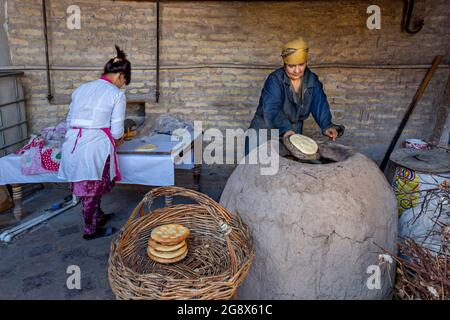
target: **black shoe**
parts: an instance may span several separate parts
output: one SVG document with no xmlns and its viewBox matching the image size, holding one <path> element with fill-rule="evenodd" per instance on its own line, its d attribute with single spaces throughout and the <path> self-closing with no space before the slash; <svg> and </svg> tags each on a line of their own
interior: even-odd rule
<svg viewBox="0 0 450 320">
<path fill-rule="evenodd" d="M 102 220 L 101 218 L 98 222 L 97 220 L 97 225 L 98 227 L 102 227 L 106 225 L 106 224 L 110 219 L 114 218 L 115 214 L 116 213 L 110 213 L 112 214 L 103 215 Z"/>
<path fill-rule="evenodd" d="M 83 237 L 86 240 L 92 240 L 97 238 L 106 237 L 110 236 L 116 232 L 118 230 L 115 228 L 99 228 L 92 234 L 84 234 Z"/>
</svg>

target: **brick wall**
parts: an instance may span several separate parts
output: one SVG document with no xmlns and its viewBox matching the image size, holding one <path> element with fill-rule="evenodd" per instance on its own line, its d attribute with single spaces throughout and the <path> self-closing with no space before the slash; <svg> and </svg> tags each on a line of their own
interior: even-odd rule
<svg viewBox="0 0 450 320">
<path fill-rule="evenodd" d="M 129 55 L 134 67 L 132 83 L 126 90 L 129 97 L 146 95 L 148 102 L 146 108 L 149 118 L 166 111 L 191 119 L 204 121 L 204 125 L 222 128 L 247 128 L 256 108 L 261 88 L 268 73 L 280 64 L 279 49 L 283 43 L 299 35 L 306 37 L 311 45 L 310 63 L 323 82 L 336 122 L 344 124 L 348 128 L 343 143 L 353 146 L 377 160 L 381 159 L 386 148 L 425 73 L 425 69 L 394 69 L 323 67 L 323 64 L 417 65 L 430 64 L 436 55 L 443 54 L 447 65 L 450 61 L 450 5 L 448 0 L 429 0 L 419 3 L 417 13 L 425 18 L 425 27 L 417 35 L 409 35 L 401 31 L 403 1 L 310 1 L 288 2 L 163 2 L 161 12 L 162 37 L 161 42 L 161 96 L 159 105 L 154 103 L 155 72 L 152 68 L 155 64 L 155 3 L 123 1 L 90 1 L 48 0 L 50 58 L 53 66 L 92 67 L 85 71 L 52 70 L 52 80 L 56 96 L 68 96 L 79 84 L 96 78 L 105 62 L 114 54 L 113 47 L 115 43 L 121 45 Z M 40 1 L 8 0 L 8 19 L 9 39 L 13 64 L 17 66 L 44 66 L 45 62 Z M 67 103 L 49 104 L 46 99 L 47 92 L 45 70 L 28 70 L 23 80 L 28 100 L 27 109 L 33 132 L 66 117 Z M 406 129 L 403 138 L 414 137 L 428 138 L 432 135 L 438 109 L 450 72 L 449 68 L 440 68 L 436 74 Z M 372 4 L 380 5 L 382 12 L 382 30 L 368 30 L 366 26 L 366 8 Z M 80 6 L 82 15 L 81 30 L 69 30 L 66 26 L 66 8 L 73 3 Z M 307 122 L 305 133 L 317 136 L 318 129 L 312 121 Z M 268 65 L 267 69 L 231 67 L 233 64 Z"/>
</svg>

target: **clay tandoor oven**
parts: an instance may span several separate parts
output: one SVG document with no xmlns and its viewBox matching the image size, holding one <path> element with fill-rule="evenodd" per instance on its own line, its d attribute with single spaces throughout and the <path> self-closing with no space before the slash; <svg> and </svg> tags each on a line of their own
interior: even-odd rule
<svg viewBox="0 0 450 320">
<path fill-rule="evenodd" d="M 394 277 L 395 264 L 380 263 L 379 254 L 383 252 L 379 247 L 395 252 L 397 237 L 397 208 L 394 194 L 384 176 L 373 161 L 363 155 L 338 144 L 329 145 L 321 151 L 330 154 L 339 161 L 323 164 L 304 163 L 281 157 L 278 174 L 272 175 L 261 175 L 260 165 L 240 164 L 230 177 L 223 192 L 220 203 L 231 212 L 238 213 L 252 230 L 256 253 L 256 259 L 245 282 L 238 291 L 239 299 L 381 299 L 390 298 Z"/>
</svg>

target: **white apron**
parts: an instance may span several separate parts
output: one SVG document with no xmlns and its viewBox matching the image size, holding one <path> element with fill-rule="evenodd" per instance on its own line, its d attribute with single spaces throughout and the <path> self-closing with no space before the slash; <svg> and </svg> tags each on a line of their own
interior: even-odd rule
<svg viewBox="0 0 450 320">
<path fill-rule="evenodd" d="M 81 85 L 72 95 L 72 99 L 67 120 L 67 131 L 62 149 L 62 157 L 59 170 L 58 177 L 69 182 L 74 182 L 90 180 L 101 180 L 105 163 L 110 156 L 110 176 L 112 181 L 116 176 L 115 150 L 110 138 L 100 128 L 110 128 L 112 138 L 117 139 L 121 138 L 124 131 L 123 124 L 125 116 L 126 102 L 125 95 L 114 85 L 104 80 L 100 79 Z M 82 128 L 81 135 L 79 128 Z"/>
</svg>

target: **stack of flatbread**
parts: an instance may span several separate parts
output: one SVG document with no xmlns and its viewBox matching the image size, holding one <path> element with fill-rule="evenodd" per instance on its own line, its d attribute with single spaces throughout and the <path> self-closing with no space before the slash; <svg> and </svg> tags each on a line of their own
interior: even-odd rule
<svg viewBox="0 0 450 320">
<path fill-rule="evenodd" d="M 151 259 L 159 263 L 168 264 L 178 262 L 185 258 L 188 252 L 188 248 L 186 240 L 190 233 L 189 229 L 179 224 L 167 224 L 159 226 L 152 230 L 148 244 L 147 253 Z"/>
</svg>

